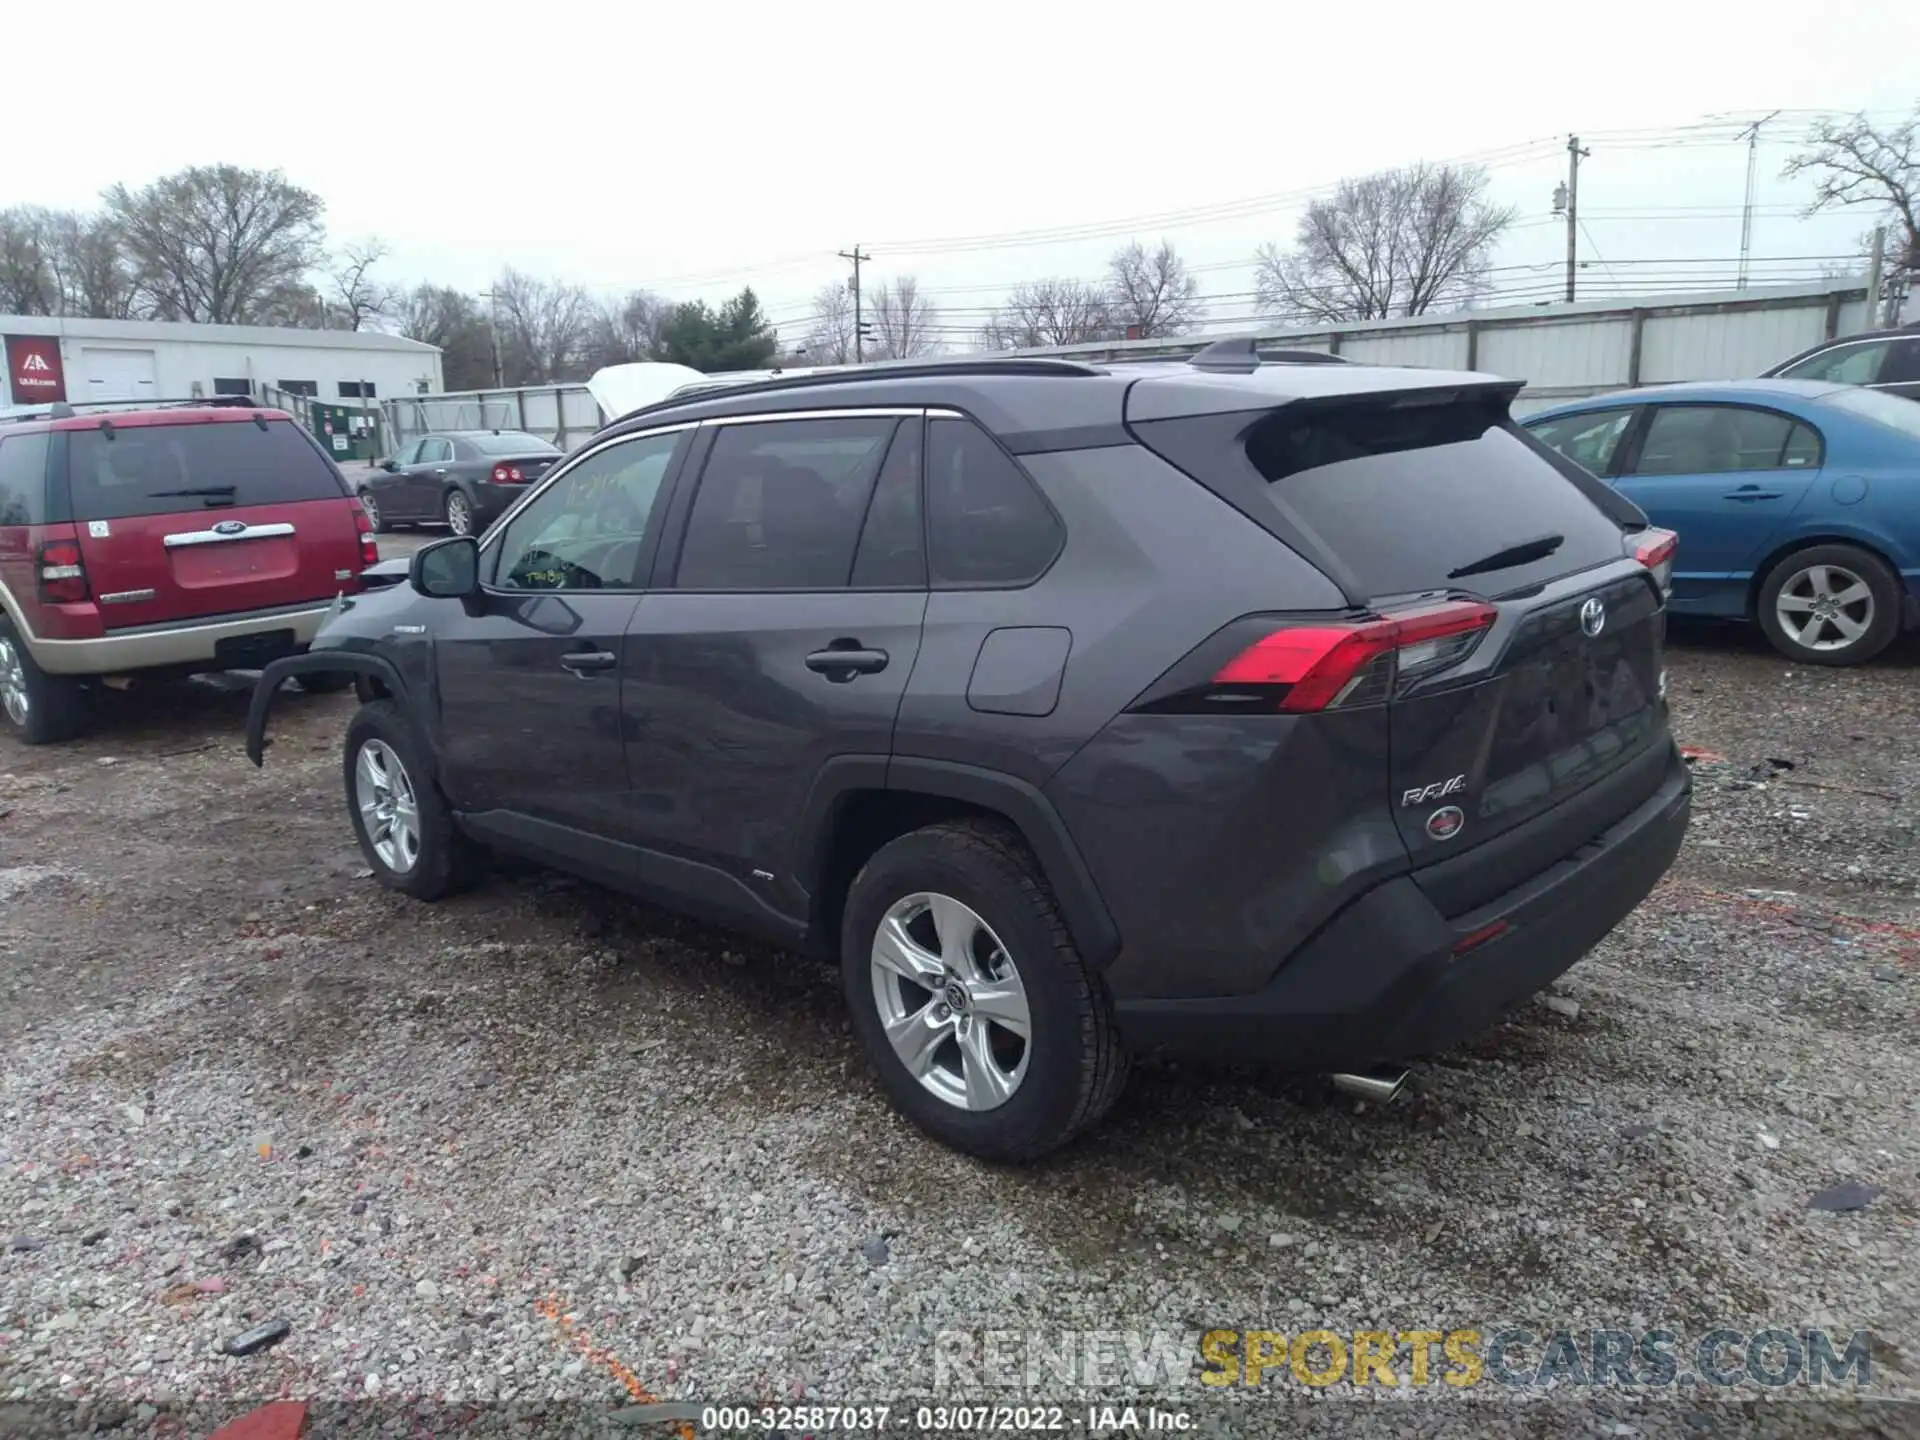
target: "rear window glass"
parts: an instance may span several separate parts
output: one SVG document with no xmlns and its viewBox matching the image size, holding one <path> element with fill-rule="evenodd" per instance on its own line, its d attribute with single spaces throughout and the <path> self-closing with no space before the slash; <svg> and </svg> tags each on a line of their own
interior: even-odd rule
<svg viewBox="0 0 1920 1440">
<path fill-rule="evenodd" d="M 1453 587 L 1488 595 L 1516 590 L 1622 556 L 1621 529 L 1510 427 L 1504 404 L 1458 403 L 1402 407 L 1375 402 L 1279 412 L 1249 436 L 1246 451 L 1285 507 L 1322 538 L 1372 596 L 1393 596 Z M 1481 566 L 1504 551 L 1544 545 L 1556 538 L 1551 553 L 1487 569 Z"/>
<path fill-rule="evenodd" d="M 1821 403 L 1866 419 L 1911 438 L 1920 439 L 1920 401 L 1874 390 L 1858 389 L 1843 391 L 1821 397 Z"/>
<path fill-rule="evenodd" d="M 465 438 L 465 443 L 470 444 L 483 455 L 516 455 L 558 453 L 557 449 L 548 442 L 530 434 L 519 432 L 503 432 L 499 434 L 491 434 Z"/>
<path fill-rule="evenodd" d="M 69 432 L 68 478 L 72 511 L 76 519 L 110 519 L 231 505 L 241 507 L 340 498 L 347 493 L 337 471 L 291 423 L 284 421 L 242 421 L 86 429 Z"/>
</svg>

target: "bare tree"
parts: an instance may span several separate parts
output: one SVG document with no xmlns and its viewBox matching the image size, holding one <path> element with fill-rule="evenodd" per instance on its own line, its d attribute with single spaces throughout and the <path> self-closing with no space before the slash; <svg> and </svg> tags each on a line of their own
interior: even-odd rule
<svg viewBox="0 0 1920 1440">
<path fill-rule="evenodd" d="M 507 268 L 494 283 L 491 299 L 496 311 L 503 381 L 510 386 L 582 379 L 593 317 L 593 305 L 581 287 L 541 280 Z"/>
<path fill-rule="evenodd" d="M 106 214 L 121 235 L 141 285 L 151 293 L 158 318 L 219 323 L 250 323 L 283 296 L 283 286 L 303 283 L 322 256 L 324 206 L 318 196 L 289 182 L 281 173 L 220 165 L 188 168 L 134 191 L 117 184 L 104 193 Z"/>
<path fill-rule="evenodd" d="M 1104 293 L 1078 280 L 1042 280 L 1018 285 L 981 330 L 981 341 L 987 349 L 1009 349 L 1064 345 L 1109 338 L 1115 332 Z"/>
<path fill-rule="evenodd" d="M 19 206 L 0 211 L 0 313 L 30 315 L 51 315 L 61 313 L 61 293 L 55 268 L 53 231 L 57 218 L 54 213 L 39 207 Z"/>
<path fill-rule="evenodd" d="M 1810 129 L 1804 149 L 1789 159 L 1782 174 L 1787 177 L 1809 176 L 1814 182 L 1814 194 L 1806 214 L 1841 208 L 1864 208 L 1879 212 L 1893 230 L 1894 243 L 1890 248 L 1894 274 L 1920 270 L 1920 153 L 1920 110 L 1900 123 L 1885 130 L 1874 126 L 1863 113 L 1844 121 L 1821 121 Z"/>
<path fill-rule="evenodd" d="M 635 290 L 620 299 L 603 302 L 593 309 L 588 321 L 584 345 L 585 358 L 594 368 L 652 359 L 659 353 L 661 328 L 672 308 L 669 302 L 647 291 Z"/>
<path fill-rule="evenodd" d="M 329 298 L 337 319 L 336 328 L 358 331 L 374 318 L 382 315 L 398 297 L 389 287 L 372 276 L 371 271 L 389 254 L 387 247 L 375 237 L 344 246 L 330 275 L 332 290 Z"/>
<path fill-rule="evenodd" d="M 844 282 L 824 286 L 814 295 L 811 320 L 803 340 L 808 365 L 837 365 L 851 363 L 854 356 L 854 322 L 851 296 Z"/>
<path fill-rule="evenodd" d="M 1199 299 L 1197 281 L 1170 242 L 1163 240 L 1155 251 L 1149 252 L 1136 240 L 1115 253 L 1110 259 L 1107 284 L 1107 299 L 1112 322 L 1125 335 L 1142 339 L 1181 335 L 1194 328 L 1205 311 Z"/>
<path fill-rule="evenodd" d="M 436 346 L 442 351 L 443 376 L 447 389 L 456 391 L 483 388 L 493 383 L 492 351 L 486 316 L 476 298 L 455 289 L 422 284 L 400 299 L 393 308 L 401 335 Z"/>
<path fill-rule="evenodd" d="M 1346 321 L 1425 313 L 1438 304 L 1466 300 L 1483 291 L 1494 247 L 1516 215 L 1512 206 L 1497 206 L 1487 201 L 1488 174 L 1482 167 L 1422 164 L 1341 181 L 1333 198 L 1313 202 L 1300 221 L 1293 250 L 1282 252 L 1269 243 L 1257 253 L 1256 290 L 1262 308 L 1285 320 Z"/>
<path fill-rule="evenodd" d="M 938 312 L 919 289 L 917 277 L 908 275 L 877 287 L 864 297 L 867 313 L 871 318 L 872 343 L 868 350 L 876 358 L 905 359 L 937 353 L 941 346 L 936 330 Z"/>
<path fill-rule="evenodd" d="M 54 257 L 66 314 L 109 319 L 141 318 L 148 307 L 126 255 L 121 235 L 111 221 L 101 216 L 62 214 L 56 219 Z"/>
</svg>

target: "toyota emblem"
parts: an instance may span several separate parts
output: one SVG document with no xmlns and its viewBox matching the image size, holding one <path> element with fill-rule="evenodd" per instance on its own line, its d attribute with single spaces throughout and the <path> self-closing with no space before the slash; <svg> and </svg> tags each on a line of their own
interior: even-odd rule
<svg viewBox="0 0 1920 1440">
<path fill-rule="evenodd" d="M 1446 806 L 1431 813 L 1424 824 L 1429 837 L 1439 841 L 1451 840 L 1464 827 L 1464 813 L 1459 806 Z"/>
<path fill-rule="evenodd" d="M 245 523 L 237 520 L 226 520 L 218 523 L 212 527 L 214 533 L 224 536 L 238 535 L 248 528 Z"/>
<path fill-rule="evenodd" d="M 1603 602 L 1597 596 L 1586 600 L 1579 611 L 1580 627 L 1589 638 L 1598 637 L 1603 631 L 1606 620 L 1606 610 Z"/>
</svg>

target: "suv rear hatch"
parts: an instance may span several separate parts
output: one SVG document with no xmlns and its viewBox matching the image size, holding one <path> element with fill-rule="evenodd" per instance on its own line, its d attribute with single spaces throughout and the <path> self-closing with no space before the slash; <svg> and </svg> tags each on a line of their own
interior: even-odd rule
<svg viewBox="0 0 1920 1440">
<path fill-rule="evenodd" d="M 1300 399 L 1259 418 L 1241 413 L 1233 443 L 1243 446 L 1252 488 L 1224 496 L 1246 510 L 1262 488 L 1272 526 L 1358 602 L 1354 614 L 1326 617 L 1269 617 L 1268 636 L 1221 669 L 1218 682 L 1292 686 L 1280 708 L 1298 711 L 1385 703 L 1390 713 L 1389 805 L 1416 868 L 1447 860 L 1563 808 L 1487 864 L 1436 870 L 1435 903 L 1449 916 L 1467 912 L 1585 843 L 1652 793 L 1670 762 L 1663 692 L 1664 603 L 1659 582 L 1629 531 L 1638 513 L 1591 478 L 1559 468 L 1508 417 L 1512 386 L 1482 383 Z M 1194 445 L 1179 442 L 1162 454 L 1196 474 Z M 1136 429 L 1156 449 L 1155 424 Z"/>
<path fill-rule="evenodd" d="M 358 511 L 334 465 L 290 419 L 245 411 L 187 412 L 92 424 L 65 432 L 68 496 L 88 581 L 107 630 L 325 601 L 355 585 L 362 558 Z"/>
</svg>

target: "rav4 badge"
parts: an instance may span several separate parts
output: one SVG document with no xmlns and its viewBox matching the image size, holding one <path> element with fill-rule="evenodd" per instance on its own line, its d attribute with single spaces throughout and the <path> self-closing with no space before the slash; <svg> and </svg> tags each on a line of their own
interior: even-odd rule
<svg viewBox="0 0 1920 1440">
<path fill-rule="evenodd" d="M 1466 775 L 1460 774 L 1443 781 L 1439 781 L 1420 787 L 1409 788 L 1403 792 L 1401 803 L 1404 808 L 1441 799 L 1458 793 L 1465 787 Z"/>
</svg>

